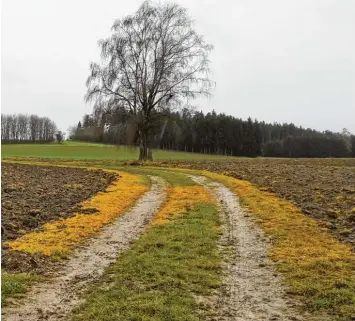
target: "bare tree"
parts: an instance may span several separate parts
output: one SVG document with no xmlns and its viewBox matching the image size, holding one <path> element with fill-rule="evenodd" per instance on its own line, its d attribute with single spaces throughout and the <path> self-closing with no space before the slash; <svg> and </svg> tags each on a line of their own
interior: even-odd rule
<svg viewBox="0 0 355 321">
<path fill-rule="evenodd" d="M 40 118 L 36 115 L 31 115 L 30 118 L 29 122 L 30 130 L 30 139 L 34 142 L 39 139 L 39 120 Z"/>
<path fill-rule="evenodd" d="M 46 142 L 53 141 L 55 133 L 57 129 L 56 124 L 51 120 L 47 117 L 40 117 L 36 115 L 30 115 L 30 116 L 22 114 L 14 115 L 9 115 L 1 114 L 1 139 L 3 143 L 30 142 Z"/>
<path fill-rule="evenodd" d="M 69 126 L 67 130 L 69 136 L 68 136 L 70 140 L 74 137 L 75 137 L 76 133 L 77 133 L 78 129 L 76 125 L 71 125 L 73 126 Z"/>
<path fill-rule="evenodd" d="M 29 117 L 25 115 L 21 114 L 18 115 L 18 120 L 19 132 L 20 140 L 26 140 L 30 137 L 28 135 L 29 121 Z"/>
<path fill-rule="evenodd" d="M 49 141 L 54 139 L 55 133 L 57 131 L 57 127 L 55 123 L 47 117 L 46 116 L 43 120 L 43 133 L 44 139 L 45 141 Z"/>
<path fill-rule="evenodd" d="M 18 139 L 19 134 L 18 119 L 16 115 L 12 115 L 11 118 L 11 139 L 16 140 Z"/>
<path fill-rule="evenodd" d="M 341 135 L 342 139 L 343 139 L 347 149 L 349 151 L 349 155 L 351 154 L 352 150 L 352 135 L 350 131 L 346 128 L 343 128 Z"/>
<path fill-rule="evenodd" d="M 1 117 L 1 139 L 4 140 L 9 140 L 10 136 L 10 128 L 8 118 L 9 120 L 9 115 L 6 115 L 2 114 Z"/>
<path fill-rule="evenodd" d="M 212 46 L 206 43 L 202 36 L 194 30 L 193 20 L 188 15 L 186 9 L 176 4 L 155 4 L 145 0 L 134 15 L 115 21 L 112 27 L 112 36 L 99 42 L 102 60 L 100 64 L 94 63 L 90 65 L 91 73 L 86 82 L 88 89 L 85 98 L 87 102 L 94 102 L 94 108 L 102 108 L 109 110 L 118 106 L 123 107 L 126 113 L 134 120 L 140 143 L 140 160 L 146 160 L 150 158 L 149 142 L 152 137 L 152 129 L 156 120 L 166 111 L 178 106 L 185 102 L 189 105 L 190 100 L 202 95 L 209 96 L 211 91 L 212 81 L 208 78 L 209 70 L 208 53 L 212 50 Z"/>
<path fill-rule="evenodd" d="M 1 114 L 1 139 L 3 140 L 7 138 L 5 138 L 6 134 L 7 118 L 7 116 L 3 114 Z"/>
</svg>

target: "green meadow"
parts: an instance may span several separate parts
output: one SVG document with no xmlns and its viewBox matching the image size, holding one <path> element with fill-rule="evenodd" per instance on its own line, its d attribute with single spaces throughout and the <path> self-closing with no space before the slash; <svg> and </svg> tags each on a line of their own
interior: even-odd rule
<svg viewBox="0 0 355 321">
<path fill-rule="evenodd" d="M 21 157 L 25 158 L 29 157 L 44 158 L 71 159 L 105 159 L 128 160 L 134 160 L 138 158 L 138 148 L 136 147 L 110 145 L 80 142 L 66 141 L 62 144 L 5 144 L 1 146 L 1 154 L 2 158 L 8 158 Z M 157 160 L 168 159 L 184 159 L 188 160 L 199 159 L 221 159 L 229 157 L 213 155 L 209 155 L 194 153 L 181 152 L 162 150 L 153 150 L 153 159 Z"/>
</svg>

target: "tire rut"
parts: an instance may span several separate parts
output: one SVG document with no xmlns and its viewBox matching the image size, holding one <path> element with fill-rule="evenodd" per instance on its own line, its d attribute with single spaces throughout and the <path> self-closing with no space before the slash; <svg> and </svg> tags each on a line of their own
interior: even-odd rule
<svg viewBox="0 0 355 321">
<path fill-rule="evenodd" d="M 35 285 L 27 294 L 24 300 L 19 301 L 18 305 L 5 307 L 2 310 L 2 315 L 6 321 L 31 321 L 46 320 L 50 321 L 61 320 L 67 320 L 69 314 L 75 306 L 81 303 L 80 297 L 88 285 L 102 274 L 105 267 L 114 262 L 119 254 L 129 248 L 132 241 L 136 239 L 144 230 L 146 224 L 149 223 L 154 213 L 159 209 L 165 198 L 164 188 L 166 184 L 162 178 L 154 176 L 150 176 L 152 183 L 152 188 L 139 199 L 135 206 L 130 209 L 126 214 L 120 217 L 114 222 L 103 228 L 98 235 L 88 240 L 85 246 L 79 248 L 74 252 L 72 257 L 55 276 L 46 282 Z"/>
<path fill-rule="evenodd" d="M 188 175 L 191 179 L 209 189 L 219 202 L 221 206 L 221 216 L 223 223 L 223 235 L 220 243 L 222 251 L 226 251 L 227 260 L 223 262 L 223 274 L 222 287 L 218 294 L 208 300 L 207 304 L 212 305 L 216 315 L 210 319 L 221 321 L 259 321 L 263 320 L 282 321 L 304 321 L 297 308 L 298 303 L 286 299 L 285 290 L 281 284 L 281 278 L 276 272 L 272 262 L 268 259 L 267 254 L 270 247 L 270 242 L 261 229 L 252 221 L 247 212 L 242 209 L 236 196 L 228 187 L 216 182 L 208 183 L 205 177 Z"/>
</svg>

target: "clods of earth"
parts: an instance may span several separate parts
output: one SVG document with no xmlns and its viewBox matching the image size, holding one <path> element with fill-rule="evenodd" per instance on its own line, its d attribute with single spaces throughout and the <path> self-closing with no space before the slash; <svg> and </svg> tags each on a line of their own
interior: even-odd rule
<svg viewBox="0 0 355 321">
<path fill-rule="evenodd" d="M 296 206 L 301 208 L 306 215 L 316 219 L 322 227 L 328 228 L 329 232 L 343 242 L 350 244 L 355 248 L 355 159 L 299 159 L 239 158 L 238 159 L 211 161 L 194 161 L 172 160 L 160 162 L 159 166 L 190 168 L 210 171 L 249 181 L 256 185 L 262 190 L 272 192 L 283 198 L 293 202 Z"/>
<path fill-rule="evenodd" d="M 44 223 L 72 216 L 79 210 L 81 202 L 100 192 L 104 192 L 109 184 L 118 177 L 114 174 L 99 170 L 87 170 L 79 168 L 73 168 L 6 163 L 2 163 L 1 180 L 2 200 L 1 204 L 2 210 L 2 269 L 8 272 L 24 272 L 40 270 L 48 263 L 49 258 L 39 255 L 33 255 L 16 251 L 10 251 L 6 245 L 6 241 L 11 241 L 29 232 L 40 230 Z M 95 209 L 84 210 L 89 213 L 95 212 Z"/>
</svg>

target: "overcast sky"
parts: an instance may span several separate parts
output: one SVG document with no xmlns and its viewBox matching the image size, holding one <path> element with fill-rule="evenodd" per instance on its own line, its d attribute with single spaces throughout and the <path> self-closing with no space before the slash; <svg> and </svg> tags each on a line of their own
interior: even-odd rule
<svg viewBox="0 0 355 321">
<path fill-rule="evenodd" d="M 210 0 L 206 1 L 192 0 L 178 0 L 183 6 L 187 7 L 196 24 L 196 28 L 215 48 L 211 56 L 212 79 L 217 81 L 213 99 L 197 101 L 199 108 L 206 112 L 213 109 L 242 118 L 252 117 L 269 122 L 292 122 L 298 125 L 324 130 L 340 131 L 345 127 L 355 134 L 355 0 Z M 89 63 L 99 59 L 97 40 L 110 36 L 110 28 L 114 20 L 134 12 L 142 2 L 135 0 L 3 0 L 1 21 L 2 61 L 2 113 L 34 113 L 52 118 L 62 130 L 66 131 L 69 125 L 77 123 L 84 114 L 91 112 L 91 107 L 83 102 Z"/>
</svg>

